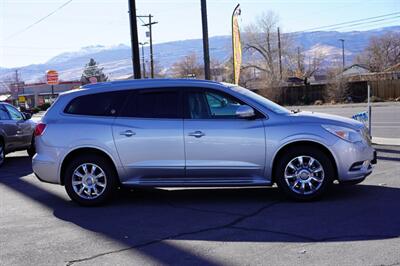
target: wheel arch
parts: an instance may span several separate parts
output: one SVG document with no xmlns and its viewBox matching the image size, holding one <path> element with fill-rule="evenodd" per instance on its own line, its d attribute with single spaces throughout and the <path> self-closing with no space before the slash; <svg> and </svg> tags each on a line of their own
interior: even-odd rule
<svg viewBox="0 0 400 266">
<path fill-rule="evenodd" d="M 103 150 L 96 147 L 80 147 L 70 151 L 64 158 L 61 165 L 60 170 L 60 183 L 61 185 L 65 185 L 65 171 L 68 164 L 72 159 L 78 155 L 87 154 L 93 154 L 101 156 L 107 160 L 108 160 L 114 171 L 117 176 L 117 180 L 119 184 L 120 180 L 119 179 L 119 174 L 117 170 L 116 165 L 112 158 L 108 153 Z"/>
<path fill-rule="evenodd" d="M 294 147 L 305 146 L 318 148 L 326 154 L 330 160 L 334 169 L 335 179 L 339 178 L 338 177 L 338 169 L 336 160 L 332 152 L 324 145 L 316 141 L 312 140 L 298 140 L 300 141 L 295 141 L 288 143 L 287 143 L 280 148 L 276 153 L 273 159 L 272 168 L 272 182 L 275 182 L 276 177 L 276 171 L 277 163 L 281 157 L 285 154 L 286 151 Z"/>
</svg>

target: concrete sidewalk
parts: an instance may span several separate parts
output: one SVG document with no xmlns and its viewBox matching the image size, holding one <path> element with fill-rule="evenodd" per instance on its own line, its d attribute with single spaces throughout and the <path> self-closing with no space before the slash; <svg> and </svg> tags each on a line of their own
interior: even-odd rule
<svg viewBox="0 0 400 266">
<path fill-rule="evenodd" d="M 376 137 L 372 137 L 372 140 L 373 144 L 383 145 L 387 145 L 400 146 L 400 138 L 388 138 Z"/>
</svg>

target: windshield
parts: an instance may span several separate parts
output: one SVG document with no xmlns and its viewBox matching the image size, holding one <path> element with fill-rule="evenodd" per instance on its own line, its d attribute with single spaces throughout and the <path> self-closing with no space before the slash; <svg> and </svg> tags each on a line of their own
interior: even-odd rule
<svg viewBox="0 0 400 266">
<path fill-rule="evenodd" d="M 260 95 L 240 86 L 232 86 L 231 89 L 243 95 L 250 98 L 260 104 L 266 107 L 272 111 L 279 114 L 289 114 L 290 112 L 289 110 Z"/>
</svg>

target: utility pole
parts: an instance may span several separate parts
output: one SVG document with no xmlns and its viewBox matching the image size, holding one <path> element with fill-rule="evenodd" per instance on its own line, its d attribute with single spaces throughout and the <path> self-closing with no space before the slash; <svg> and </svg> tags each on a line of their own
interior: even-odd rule
<svg viewBox="0 0 400 266">
<path fill-rule="evenodd" d="M 297 47 L 297 62 L 299 74 L 301 72 L 301 68 L 300 55 L 300 47 Z"/>
<path fill-rule="evenodd" d="M 136 7 L 135 0 L 128 0 L 129 6 L 130 31 L 131 35 L 131 40 L 132 58 L 133 70 L 134 78 L 136 79 L 140 79 L 141 77 L 140 64 L 138 38 L 137 28 L 136 11 Z"/>
<path fill-rule="evenodd" d="M 282 80 L 282 62 L 281 57 L 282 59 L 281 50 L 281 42 L 280 33 L 280 29 L 278 26 L 277 30 L 278 38 L 278 44 L 279 60 L 279 66 L 280 76 L 280 80 Z"/>
<path fill-rule="evenodd" d="M 150 51 L 150 60 L 151 74 L 151 78 L 154 78 L 154 66 L 153 53 L 153 49 L 152 32 L 152 25 L 159 23 L 157 22 L 152 22 L 152 17 L 154 17 L 150 14 L 147 16 L 138 16 L 136 17 L 143 18 L 148 18 L 148 23 L 141 25 L 144 26 L 145 26 L 149 28 L 149 33 Z"/>
<path fill-rule="evenodd" d="M 141 42 L 138 44 L 141 45 L 142 51 L 142 58 L 143 74 L 143 78 L 146 78 L 146 73 L 145 62 L 144 49 L 144 45 L 149 44 L 146 42 L 143 43 Z"/>
<path fill-rule="evenodd" d="M 201 8 L 202 22 L 203 42 L 203 49 L 204 67 L 205 80 L 210 80 L 210 67 L 209 48 L 208 33 L 207 14 L 206 0 L 201 0 Z"/>
<path fill-rule="evenodd" d="M 346 69 L 345 68 L 345 61 L 344 46 L 344 41 L 346 40 L 342 39 L 340 39 L 338 40 L 342 42 L 342 70 Z"/>
</svg>

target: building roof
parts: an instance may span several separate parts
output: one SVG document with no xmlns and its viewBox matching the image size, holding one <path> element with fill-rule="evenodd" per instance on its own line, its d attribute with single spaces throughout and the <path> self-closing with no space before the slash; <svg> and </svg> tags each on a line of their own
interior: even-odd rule
<svg viewBox="0 0 400 266">
<path fill-rule="evenodd" d="M 369 67 L 367 65 L 359 64 L 352 64 L 352 65 L 345 68 L 344 68 L 343 72 L 344 72 L 350 69 L 355 67 L 362 68 L 366 70 L 370 71 Z"/>
<path fill-rule="evenodd" d="M 0 81 L 0 94 L 7 93 L 11 92 L 10 91 L 10 89 L 8 85 L 4 82 Z"/>
<path fill-rule="evenodd" d="M 384 72 L 393 72 L 400 71 L 400 63 L 398 63 L 384 70 Z"/>
</svg>

